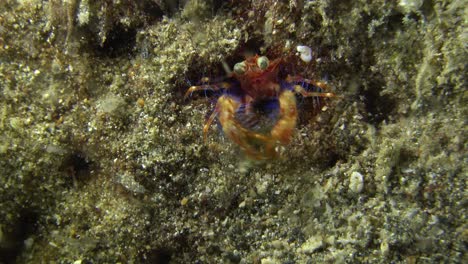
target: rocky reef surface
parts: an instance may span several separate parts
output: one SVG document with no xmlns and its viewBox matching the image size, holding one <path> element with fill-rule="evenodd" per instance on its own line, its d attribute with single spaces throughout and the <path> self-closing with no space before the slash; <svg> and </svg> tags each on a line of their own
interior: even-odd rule
<svg viewBox="0 0 468 264">
<path fill-rule="evenodd" d="M 467 0 L 410 0 L 388 1 L 291 0 L 287 1 L 257 0 L 220 1 L 216 0 L 106 0 L 1 0 L 0 10 L 0 263 L 401 263 L 467 263 L 466 249 L 468 240 L 466 183 L 467 179 L 466 131 L 467 111 L 466 69 L 468 36 L 467 25 Z M 295 56 L 297 44 L 311 47 L 313 58 L 309 64 L 298 59 L 291 74 L 325 80 L 340 97 L 314 115 L 301 118 L 291 143 L 280 148 L 281 158 L 259 162 L 250 160 L 216 128 L 211 129 L 207 139 L 203 141 L 203 122 L 213 108 L 213 96 L 200 94 L 184 101 L 185 90 L 205 77 L 220 78 L 226 75 L 225 68 L 243 60 L 246 51 L 274 57 Z"/>
</svg>

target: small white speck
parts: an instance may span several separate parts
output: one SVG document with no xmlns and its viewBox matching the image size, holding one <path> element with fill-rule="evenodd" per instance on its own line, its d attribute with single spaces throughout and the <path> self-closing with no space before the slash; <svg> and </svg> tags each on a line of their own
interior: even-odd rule
<svg viewBox="0 0 468 264">
<path fill-rule="evenodd" d="M 349 186 L 350 190 L 355 193 L 359 193 L 363 190 L 364 184 L 364 178 L 362 174 L 356 171 L 355 171 L 351 173 L 351 174 Z"/>
<path fill-rule="evenodd" d="M 302 60 L 307 63 L 311 61 L 312 59 L 312 52 L 310 47 L 306 46 L 298 45 L 296 49 L 297 51 L 298 52 L 299 52 L 301 60 Z"/>
</svg>

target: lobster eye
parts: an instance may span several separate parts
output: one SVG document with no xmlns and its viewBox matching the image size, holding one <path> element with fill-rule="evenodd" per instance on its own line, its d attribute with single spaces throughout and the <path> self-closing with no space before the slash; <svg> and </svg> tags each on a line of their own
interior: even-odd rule
<svg viewBox="0 0 468 264">
<path fill-rule="evenodd" d="M 266 56 L 262 56 L 257 59 L 257 65 L 260 69 L 264 70 L 265 69 L 269 66 L 269 61 L 267 57 Z"/>
<path fill-rule="evenodd" d="M 246 65 L 245 62 L 239 62 L 234 65 L 234 72 L 237 74 L 241 74 L 245 73 L 246 69 Z"/>
</svg>

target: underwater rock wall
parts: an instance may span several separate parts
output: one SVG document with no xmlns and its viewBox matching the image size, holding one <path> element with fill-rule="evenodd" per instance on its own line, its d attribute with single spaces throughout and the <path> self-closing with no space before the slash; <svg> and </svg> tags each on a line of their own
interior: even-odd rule
<svg viewBox="0 0 468 264">
<path fill-rule="evenodd" d="M 0 219 L 0 262 L 5 263 L 345 263 L 462 263 L 466 255 L 466 60 L 467 56 L 466 1 L 419 0 L 415 1 L 314 1 L 292 0 L 288 1 L 146 0 L 142 1 L 36 0 L 5 0 L 0 3 Z M 216 128 L 210 128 L 207 141 L 203 141 L 203 124 L 216 103 L 216 94 L 196 93 L 184 100 L 185 91 L 205 77 L 220 81 L 226 74 L 226 69 L 253 53 L 274 57 L 297 58 L 287 70 L 292 74 L 325 81 L 339 97 L 312 114 L 303 106 L 298 107 L 302 114 L 290 144 L 280 148 L 280 158 L 261 162 L 250 160 Z M 295 54 L 297 45 L 311 46 L 313 60 L 306 64 Z"/>
</svg>

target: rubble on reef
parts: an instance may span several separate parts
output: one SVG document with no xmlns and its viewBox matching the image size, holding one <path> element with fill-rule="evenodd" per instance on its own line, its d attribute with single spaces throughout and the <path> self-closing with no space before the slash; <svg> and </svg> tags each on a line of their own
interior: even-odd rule
<svg viewBox="0 0 468 264">
<path fill-rule="evenodd" d="M 429 1 L 241 0 L 237 1 L 201 0 L 118 0 L 100 1 L 78 0 L 3 0 L 0 4 L 0 217 L 0 263 L 392 263 L 464 263 L 468 236 L 466 218 L 466 57 L 466 1 Z M 290 144 L 279 150 L 281 158 L 262 162 L 251 161 L 232 143 L 215 130 L 203 141 L 203 120 L 213 107 L 203 94 L 195 94 L 190 103 L 182 98 L 187 88 L 205 77 L 219 79 L 248 52 L 276 56 L 297 56 L 297 63 L 291 66 L 292 73 L 326 81 L 341 98 L 309 119 L 305 101 L 300 121 Z M 297 45 L 310 47 L 312 52 L 304 63 L 296 52 Z"/>
</svg>

